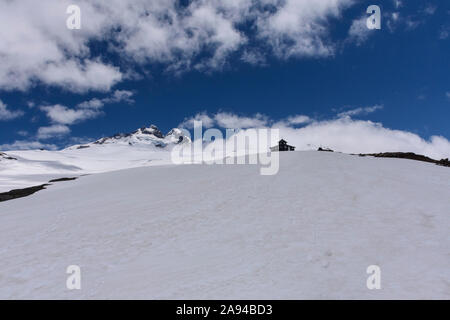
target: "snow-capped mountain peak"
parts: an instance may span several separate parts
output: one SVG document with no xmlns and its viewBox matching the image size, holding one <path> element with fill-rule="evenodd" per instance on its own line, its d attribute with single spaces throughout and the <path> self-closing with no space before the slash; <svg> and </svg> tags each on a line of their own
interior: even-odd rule
<svg viewBox="0 0 450 320">
<path fill-rule="evenodd" d="M 175 128 L 169 131 L 168 135 L 164 135 L 155 125 L 151 125 L 148 127 L 142 127 L 130 133 L 119 133 L 109 137 L 104 137 L 94 142 L 83 145 L 78 145 L 67 148 L 70 149 L 82 149 L 92 147 L 94 146 L 107 145 L 151 146 L 159 148 L 165 148 L 171 145 L 182 143 L 190 143 L 191 139 L 186 135 L 185 135 L 181 129 Z"/>
<path fill-rule="evenodd" d="M 169 143 L 179 144 L 180 143 L 190 143 L 192 142 L 190 138 L 186 135 L 184 134 L 182 130 L 178 128 L 173 128 L 175 129 L 170 130 L 168 134 L 165 136 L 165 140 Z"/>
<path fill-rule="evenodd" d="M 141 134 L 154 135 L 155 137 L 163 139 L 164 137 L 163 133 L 158 129 L 158 127 L 152 124 L 150 127 L 143 127 L 135 131 L 133 134 Z"/>
</svg>

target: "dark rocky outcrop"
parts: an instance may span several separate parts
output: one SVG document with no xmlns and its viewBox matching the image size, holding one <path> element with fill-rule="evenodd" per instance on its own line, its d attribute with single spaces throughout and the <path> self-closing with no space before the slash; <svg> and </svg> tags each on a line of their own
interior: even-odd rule
<svg viewBox="0 0 450 320">
<path fill-rule="evenodd" d="M 78 178 L 76 177 L 73 177 L 69 178 L 62 178 L 50 180 L 48 184 L 38 185 L 40 186 L 35 186 L 27 188 L 19 189 L 12 190 L 8 192 L 0 193 L 0 202 L 11 200 L 19 198 L 26 197 L 44 189 L 52 183 L 59 182 L 76 180 Z"/>
<path fill-rule="evenodd" d="M 334 150 L 327 148 L 325 148 L 319 147 L 317 151 L 328 152 L 334 152 Z"/>
<path fill-rule="evenodd" d="M 0 152 L 0 161 L 1 159 L 10 160 L 17 160 L 17 158 L 12 157 L 6 154 L 7 153 Z"/>
<path fill-rule="evenodd" d="M 450 162 L 448 158 L 444 159 L 442 159 L 436 163 L 438 164 L 436 165 L 447 166 L 445 167 L 450 167 Z"/>
<path fill-rule="evenodd" d="M 144 127 L 140 129 L 143 134 L 151 134 L 158 138 L 164 139 L 164 134 L 159 130 L 157 126 L 153 125 L 151 125 L 150 128 L 148 128 Z"/>
<path fill-rule="evenodd" d="M 62 178 L 50 180 L 49 183 L 60 182 L 68 181 L 72 181 L 77 179 L 77 177 L 72 177 L 70 178 Z"/>
<path fill-rule="evenodd" d="M 33 194 L 41 190 L 46 189 L 44 188 L 50 184 L 44 184 L 42 185 L 37 186 L 21 189 L 12 190 L 4 193 L 0 193 L 0 202 L 6 201 L 19 198 L 25 197 Z"/>
<path fill-rule="evenodd" d="M 432 163 L 443 166 L 447 166 L 450 167 L 450 164 L 448 159 L 446 159 L 436 160 L 423 155 L 417 154 L 410 152 L 385 152 L 385 153 L 363 154 L 359 154 L 360 157 L 369 156 L 387 158 L 394 158 L 407 159 L 426 162 Z"/>
</svg>

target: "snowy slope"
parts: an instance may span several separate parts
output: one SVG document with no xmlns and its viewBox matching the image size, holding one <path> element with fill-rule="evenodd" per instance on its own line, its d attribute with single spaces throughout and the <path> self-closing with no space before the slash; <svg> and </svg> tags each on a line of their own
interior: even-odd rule
<svg viewBox="0 0 450 320">
<path fill-rule="evenodd" d="M 256 165 L 194 165 L 145 167 L 85 176 L 75 181 L 58 183 L 29 197 L 0 203 L 0 298 L 125 298 L 242 299 L 359 298 L 370 299 L 393 298 L 450 298 L 450 169 L 431 164 L 408 160 L 361 157 L 325 152 L 293 152 L 281 154 L 279 174 L 272 176 L 261 176 Z M 82 274 L 82 290 L 68 291 L 65 287 L 67 265 L 80 265 Z M 366 267 L 374 264 L 381 266 L 382 290 L 367 290 L 366 285 Z"/>
<path fill-rule="evenodd" d="M 5 192 L 14 189 L 23 188 L 45 183 L 55 178 L 78 176 L 87 174 L 154 165 L 163 165 L 170 164 L 170 151 L 173 146 L 180 143 L 191 143 L 190 139 L 182 134 L 180 129 L 172 129 L 165 137 L 155 125 L 145 128 L 141 128 L 129 134 L 118 134 L 114 136 L 103 138 L 91 143 L 83 145 L 76 145 L 60 151 L 31 150 L 27 151 L 9 151 L 7 155 L 16 159 L 9 160 L 0 155 L 0 192 Z"/>
</svg>

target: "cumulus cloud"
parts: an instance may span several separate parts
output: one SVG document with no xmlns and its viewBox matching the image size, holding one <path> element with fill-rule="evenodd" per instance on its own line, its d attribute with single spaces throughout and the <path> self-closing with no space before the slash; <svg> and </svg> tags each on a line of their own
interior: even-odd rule
<svg viewBox="0 0 450 320">
<path fill-rule="evenodd" d="M 109 42 L 107 50 L 121 59 L 131 69 L 137 66 L 145 67 L 149 63 L 161 63 L 170 71 L 177 72 L 192 69 L 211 71 L 223 69 L 231 53 L 241 52 L 242 61 L 255 64 L 265 61 L 265 55 L 269 52 L 282 59 L 307 56 L 328 56 L 333 54 L 335 46 L 328 33 L 329 19 L 339 18 L 343 10 L 352 4 L 353 0 L 264 0 L 260 1 L 246 0 L 223 1 L 219 0 L 194 0 L 182 5 L 178 0 L 120 0 L 100 1 L 80 0 L 75 3 L 81 7 L 81 30 L 70 30 L 66 28 L 66 8 L 74 1 L 68 0 L 22 0 L 20 1 L 0 1 L 0 19 L 7 28 L 0 28 L 0 53 L 2 60 L 0 67 L 0 90 L 25 90 L 38 83 L 59 87 L 76 92 L 85 92 L 90 90 L 107 91 L 134 71 L 122 70 L 111 61 L 106 61 L 108 55 L 90 50 L 90 43 L 97 41 Z"/>
<path fill-rule="evenodd" d="M 0 53 L 2 60 L 0 67 L 0 88 L 8 90 L 16 89 L 25 90 L 38 80 L 48 85 L 63 87 L 71 91 L 102 90 L 107 90 L 120 80 L 122 76 L 118 68 L 91 57 L 87 42 L 101 34 L 102 16 L 97 16 L 98 20 L 91 16 L 91 22 L 84 25 L 82 30 L 68 30 L 65 23 L 67 18 L 66 9 L 71 2 L 66 0 L 57 1 L 51 0 L 43 0 L 38 3 L 32 0 L 24 0 L 20 1 L 0 1 L 0 19 L 6 27 L 0 29 Z M 89 19 L 88 13 L 94 5 L 87 2 L 82 4 Z"/>
<path fill-rule="evenodd" d="M 290 124 L 292 125 L 303 124 L 307 123 L 312 121 L 313 120 L 309 117 L 304 115 L 295 115 L 297 116 L 292 116 L 288 117 L 286 121 Z"/>
<path fill-rule="evenodd" d="M 195 116 L 186 119 L 178 126 L 190 129 L 194 127 L 194 121 L 202 121 L 202 126 L 205 128 L 209 128 L 215 126 L 223 128 L 243 128 L 266 127 L 269 120 L 267 116 L 258 113 L 251 117 L 237 115 L 237 114 L 226 112 L 219 112 L 215 114 L 210 116 L 206 112 L 202 112 L 195 115 Z"/>
<path fill-rule="evenodd" d="M 303 125 L 309 123 L 313 121 L 309 116 L 303 115 L 293 115 L 295 116 L 290 116 L 285 119 L 280 120 L 276 122 L 271 126 L 274 128 L 285 127 Z"/>
<path fill-rule="evenodd" d="M 261 66 L 266 64 L 266 57 L 261 53 L 257 51 L 253 50 L 245 50 L 242 55 L 241 58 L 241 60 L 249 64 L 254 65 L 261 65 Z"/>
<path fill-rule="evenodd" d="M 70 133 L 70 129 L 68 126 L 62 125 L 51 125 L 53 126 L 41 127 L 38 129 L 37 138 L 40 140 L 51 139 L 49 138 L 60 137 L 66 135 Z"/>
<path fill-rule="evenodd" d="M 280 135 L 301 150 L 308 150 L 315 149 L 319 147 L 328 147 L 334 150 L 349 153 L 404 152 L 414 152 L 419 154 L 423 154 L 436 159 L 446 158 L 450 157 L 450 141 L 441 136 L 433 136 L 427 141 L 416 134 L 411 132 L 386 128 L 380 123 L 375 123 L 371 121 L 356 120 L 349 118 L 341 118 L 339 119 L 324 121 L 317 121 L 299 129 L 287 127 L 280 129 Z"/>
<path fill-rule="evenodd" d="M 260 127 L 264 127 L 268 124 L 268 120 L 267 116 L 258 113 L 252 117 L 247 117 L 225 112 L 218 112 L 214 117 L 215 122 L 216 121 L 217 125 L 223 128 L 247 128 Z"/>
<path fill-rule="evenodd" d="M 260 114 L 254 117 L 244 117 L 230 113 L 226 114 L 228 119 L 245 119 L 246 128 L 269 127 L 279 129 L 281 137 L 285 139 L 291 144 L 296 146 L 298 150 L 316 150 L 320 147 L 327 147 L 339 152 L 352 153 L 403 152 L 413 152 L 437 159 L 450 158 L 450 142 L 447 138 L 440 136 L 433 136 L 427 140 L 412 132 L 391 129 L 384 127 L 381 123 L 377 123 L 367 120 L 360 120 L 352 119 L 349 115 L 366 114 L 382 108 L 377 106 L 357 108 L 349 111 L 347 115 L 332 120 L 315 120 L 303 115 L 293 116 L 276 121 Z M 220 123 L 215 120 L 217 115 L 208 116 L 213 123 L 209 123 L 208 127 L 215 125 L 227 128 L 245 128 L 242 126 L 233 126 L 238 121 L 232 121 L 225 123 Z"/>
<path fill-rule="evenodd" d="M 134 101 L 131 97 L 135 94 L 131 91 L 127 90 L 116 90 L 111 97 L 105 100 L 106 103 L 114 103 L 125 102 L 130 104 L 135 102 Z"/>
<path fill-rule="evenodd" d="M 93 99 L 79 103 L 77 106 L 79 108 L 84 108 L 99 109 L 103 107 L 105 103 L 104 103 L 103 99 L 93 98 Z"/>
<path fill-rule="evenodd" d="M 360 18 L 353 21 L 348 32 L 349 40 L 352 41 L 356 42 L 357 45 L 361 45 L 363 43 L 368 39 L 370 35 L 374 33 L 374 30 L 367 28 L 367 16 L 364 16 Z"/>
<path fill-rule="evenodd" d="M 47 64 L 40 72 L 37 76 L 40 80 L 49 85 L 61 86 L 68 90 L 76 92 L 85 92 L 90 90 L 103 91 L 109 91 L 111 87 L 122 79 L 122 75 L 118 68 L 95 61 L 87 61 L 83 64 L 73 61 L 66 61 L 62 63 L 55 63 Z"/>
<path fill-rule="evenodd" d="M 47 144 L 36 141 L 35 141 L 18 140 L 10 144 L 4 144 L 0 145 L 0 150 L 6 150 L 4 151 L 13 150 L 24 150 L 37 149 L 56 150 L 57 146 L 53 144 Z"/>
<path fill-rule="evenodd" d="M 96 98 L 94 98 L 90 100 L 82 102 L 77 105 L 78 108 L 85 108 L 98 109 L 102 108 L 105 104 L 124 102 L 128 104 L 134 103 L 134 101 L 131 97 L 135 94 L 131 91 L 125 90 L 115 90 L 112 96 L 100 99 Z"/>
<path fill-rule="evenodd" d="M 275 55 L 282 58 L 309 56 L 328 56 L 334 54 L 334 44 L 327 41 L 327 19 L 338 17 L 343 9 L 351 5 L 353 1 L 349 0 L 319 0 L 315 1 L 303 0 L 295 0 L 277 1 L 265 0 L 262 4 L 275 9 L 273 14 L 267 13 L 256 17 L 256 24 L 258 32 L 258 36 L 266 41 L 271 47 Z"/>
<path fill-rule="evenodd" d="M 71 109 L 67 107 L 62 105 L 56 104 L 57 105 L 45 106 L 41 106 L 40 109 L 46 113 L 48 118 L 53 122 L 58 124 L 69 125 L 85 120 L 95 118 L 102 114 L 102 112 L 98 110 L 92 109 Z"/>
<path fill-rule="evenodd" d="M 6 121 L 15 119 L 24 115 L 23 111 L 13 111 L 9 110 L 6 104 L 4 104 L 0 99 L 0 121 Z"/>
<path fill-rule="evenodd" d="M 124 102 L 130 104 L 135 101 L 131 98 L 134 94 L 133 92 L 125 90 L 116 90 L 112 95 L 104 98 L 94 98 L 90 100 L 79 103 L 75 108 L 70 108 L 66 106 L 58 104 L 54 105 L 46 105 L 38 107 L 40 110 L 46 113 L 47 117 L 55 124 L 59 124 L 60 126 L 43 127 L 44 132 L 42 133 L 38 132 L 38 137 L 43 138 L 50 134 L 66 134 L 70 132 L 65 129 L 67 125 L 71 125 L 77 123 L 90 119 L 94 119 L 104 114 L 102 110 L 105 104 Z M 60 132 L 52 131 L 46 131 L 49 130 L 57 130 L 57 129 L 61 130 Z"/>
<path fill-rule="evenodd" d="M 194 127 L 194 121 L 201 121 L 204 128 L 209 128 L 213 126 L 215 122 L 214 119 L 209 116 L 206 112 L 201 112 L 203 113 L 199 113 L 192 117 L 186 118 L 185 118 L 183 122 L 178 125 L 182 128 L 186 128 L 190 129 Z"/>
</svg>

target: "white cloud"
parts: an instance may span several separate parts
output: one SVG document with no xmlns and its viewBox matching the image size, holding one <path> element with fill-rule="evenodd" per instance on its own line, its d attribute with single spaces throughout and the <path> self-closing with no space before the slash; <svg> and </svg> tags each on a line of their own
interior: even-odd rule
<svg viewBox="0 0 450 320">
<path fill-rule="evenodd" d="M 49 119 L 53 122 L 59 124 L 69 125 L 85 120 L 95 118 L 101 115 L 103 112 L 93 109 L 71 109 L 65 106 L 57 104 L 58 105 L 46 106 L 41 106 L 40 109 L 46 113 Z"/>
<path fill-rule="evenodd" d="M 450 98 L 450 91 L 446 92 L 446 96 L 449 100 Z"/>
<path fill-rule="evenodd" d="M 186 119 L 178 126 L 190 129 L 193 128 L 194 121 L 202 121 L 202 126 L 205 128 L 210 128 L 214 126 L 222 128 L 238 129 L 253 128 L 261 128 L 271 126 L 292 126 L 309 123 L 312 119 L 304 115 L 298 115 L 290 116 L 277 122 L 276 123 L 267 116 L 263 114 L 258 113 L 253 116 L 245 116 L 239 115 L 229 112 L 221 112 L 211 115 L 205 112 L 201 112 L 194 116 Z"/>
<path fill-rule="evenodd" d="M 385 24 L 386 24 L 390 32 L 394 32 L 397 27 L 403 20 L 402 16 L 401 18 L 399 12 L 385 12 L 383 16 L 384 16 L 385 20 Z"/>
<path fill-rule="evenodd" d="M 16 111 L 12 111 L 8 109 L 6 104 L 4 104 L 0 99 L 0 121 L 6 121 L 15 119 L 19 117 L 23 116 L 24 113 L 21 111 L 20 110 Z"/>
<path fill-rule="evenodd" d="M 69 143 L 65 146 L 68 147 L 79 144 L 86 144 L 91 143 L 91 142 L 96 140 L 95 138 L 87 137 L 70 137 L 69 139 Z"/>
<path fill-rule="evenodd" d="M 266 57 L 261 53 L 257 51 L 253 50 L 245 50 L 242 55 L 241 58 L 241 60 L 252 65 L 266 65 Z"/>
<path fill-rule="evenodd" d="M 134 94 L 133 92 L 125 90 L 115 90 L 112 95 L 101 99 L 97 98 L 82 102 L 74 108 L 70 108 L 60 104 L 45 106 L 40 106 L 39 109 L 44 112 L 54 125 L 39 128 L 37 134 L 37 139 L 46 139 L 63 136 L 70 133 L 70 128 L 67 126 L 90 119 L 96 118 L 102 115 L 103 113 L 102 109 L 105 104 L 124 102 L 129 104 L 135 101 L 131 98 Z"/>
<path fill-rule="evenodd" d="M 381 105 L 373 105 L 375 106 L 361 107 L 360 107 L 342 112 L 338 114 L 338 117 L 350 117 L 360 115 L 366 115 L 374 112 L 383 108 L 383 106 Z"/>
<path fill-rule="evenodd" d="M 84 108 L 99 109 L 101 108 L 106 104 L 124 102 L 128 104 L 134 103 L 134 101 L 131 97 L 135 94 L 133 92 L 125 90 L 115 90 L 112 96 L 100 99 L 96 98 L 90 99 L 92 100 L 85 101 L 77 105 L 78 108 Z"/>
<path fill-rule="evenodd" d="M 275 128 L 293 126 L 304 125 L 313 121 L 314 120 L 305 115 L 293 115 L 295 116 L 290 116 L 285 119 L 276 122 L 271 126 Z"/>
<path fill-rule="evenodd" d="M 314 1 L 306 0 L 296 0 L 276 1 L 266 0 L 261 4 L 270 5 L 277 8 L 273 14 L 267 14 L 256 16 L 258 36 L 266 41 L 272 48 L 275 55 L 281 58 L 308 56 L 328 56 L 334 54 L 334 44 L 327 40 L 327 20 L 332 17 L 338 17 L 343 9 L 351 5 L 353 1 L 349 0 L 318 0 Z"/>
<path fill-rule="evenodd" d="M 64 125 L 51 125 L 53 126 L 41 127 L 38 130 L 37 137 L 39 140 L 44 139 L 48 139 L 56 137 L 60 137 L 66 135 L 70 133 L 70 128 Z"/>
<path fill-rule="evenodd" d="M 2 60 L 0 67 L 0 88 L 8 90 L 18 89 L 25 90 L 38 80 L 48 85 L 57 86 L 73 91 L 100 90 L 107 90 L 121 79 L 121 74 L 119 70 L 111 65 L 105 64 L 91 57 L 87 44 L 89 40 L 101 35 L 102 22 L 105 18 L 100 15 L 90 16 L 94 4 L 83 1 L 82 8 L 82 14 L 87 14 L 82 30 L 67 30 L 65 23 L 66 17 L 66 8 L 72 2 L 68 0 L 55 1 L 51 0 L 43 0 L 38 2 L 31 0 L 23 0 L 19 1 L 0 1 L 0 19 L 5 27 L 0 29 L 0 53 Z"/>
<path fill-rule="evenodd" d="M 103 99 L 93 98 L 93 99 L 86 101 L 84 101 L 78 104 L 77 107 L 80 108 L 101 109 L 104 105 L 104 103 Z"/>
<path fill-rule="evenodd" d="M 53 144 L 45 144 L 38 141 L 31 141 L 19 140 L 9 144 L 4 144 L 0 145 L 0 150 L 6 150 L 4 151 L 11 150 L 33 150 L 37 149 L 56 150 L 57 146 Z"/>
<path fill-rule="evenodd" d="M 353 21 L 348 33 L 349 37 L 350 40 L 356 42 L 357 45 L 361 45 L 363 43 L 368 39 L 370 35 L 374 33 L 374 30 L 367 28 L 367 18 L 368 17 L 364 16 L 360 18 Z"/>
<path fill-rule="evenodd" d="M 265 127 L 268 123 L 268 119 L 265 115 L 259 114 L 254 115 L 256 116 L 250 117 L 240 116 L 235 114 L 224 112 L 219 112 L 213 117 L 217 125 L 223 128 L 248 128 Z"/>
<path fill-rule="evenodd" d="M 111 0 L 106 2 L 85 0 L 76 1 L 81 8 L 82 18 L 81 30 L 70 30 L 66 28 L 66 7 L 74 1 L 68 0 L 42 0 L 38 2 L 33 0 L 0 1 L 0 20 L 7 28 L 0 28 L 0 55 L 2 59 L 0 66 L 0 90 L 26 90 L 37 83 L 59 87 L 76 92 L 85 92 L 90 90 L 107 91 L 130 74 L 134 74 L 134 67 L 139 66 L 145 67 L 148 63 L 160 63 L 175 73 L 190 69 L 210 71 L 223 69 L 231 53 L 242 51 L 243 62 L 254 63 L 265 61 L 266 48 L 281 59 L 306 56 L 328 56 L 333 54 L 335 45 L 329 38 L 328 25 L 330 18 L 339 18 L 343 10 L 352 4 L 353 0 L 263 0 L 259 1 L 247 0 L 224 1 L 220 0 L 194 0 L 183 6 L 177 0 Z M 106 60 L 107 55 L 89 50 L 89 43 L 96 40 L 109 42 L 108 51 L 117 55 L 129 68 L 124 71 Z M 252 43 L 251 51 L 248 43 Z"/>
<path fill-rule="evenodd" d="M 201 112 L 203 113 L 199 113 L 194 116 L 189 118 L 185 118 L 183 122 L 178 126 L 181 128 L 186 128 L 190 129 L 194 127 L 194 121 L 201 121 L 204 128 L 209 128 L 213 126 L 214 126 L 214 119 L 209 116 L 206 112 Z"/>
<path fill-rule="evenodd" d="M 287 122 L 290 124 L 295 125 L 299 124 L 303 124 L 311 122 L 313 120 L 309 117 L 304 115 L 298 115 L 294 116 L 291 116 L 287 118 Z"/>
<path fill-rule="evenodd" d="M 73 61 L 66 61 L 62 63 L 56 63 L 46 64 L 45 68 L 41 69 L 39 75 L 36 76 L 46 84 L 57 86 L 61 86 L 68 90 L 76 92 L 85 92 L 90 90 L 103 91 L 109 91 L 113 85 L 122 80 L 122 75 L 118 68 L 95 61 L 87 61 L 83 64 Z"/>
<path fill-rule="evenodd" d="M 131 97 L 135 94 L 131 91 L 125 90 L 115 90 L 113 94 L 110 98 L 106 100 L 106 103 L 120 103 L 118 102 L 134 103 L 134 101 Z"/>
<path fill-rule="evenodd" d="M 332 148 L 333 150 L 348 153 L 366 153 L 389 152 L 414 152 L 418 154 L 422 154 L 437 159 L 446 158 L 450 157 L 450 141 L 441 136 L 432 136 L 429 140 L 425 140 L 416 134 L 410 132 L 385 128 L 382 124 L 369 121 L 358 120 L 354 120 L 350 118 L 341 118 L 335 120 L 314 122 L 304 127 L 298 129 L 287 127 L 280 130 L 281 136 L 300 150 L 308 150 L 315 149 L 321 146 Z"/>
<path fill-rule="evenodd" d="M 356 120 L 346 116 L 337 119 L 320 121 L 311 119 L 305 116 L 294 116 L 278 121 L 274 121 L 260 114 L 254 117 L 243 117 L 229 113 L 226 113 L 228 119 L 245 119 L 246 124 L 254 124 L 253 128 L 265 126 L 279 129 L 281 137 L 285 139 L 299 150 L 315 150 L 319 147 L 328 147 L 336 151 L 351 153 L 406 152 L 412 152 L 425 155 L 435 159 L 450 158 L 450 141 L 443 136 L 433 136 L 426 140 L 411 132 L 386 128 L 380 123 L 362 120 Z M 356 114 L 378 110 L 380 106 L 353 109 Z M 232 121 L 223 124 L 225 128 L 234 128 L 234 124 L 239 121 Z M 219 124 L 215 121 L 216 115 L 207 118 L 214 120 L 213 126 Z M 304 124 L 298 128 L 297 123 Z M 244 128 L 252 128 L 250 125 Z"/>
</svg>

